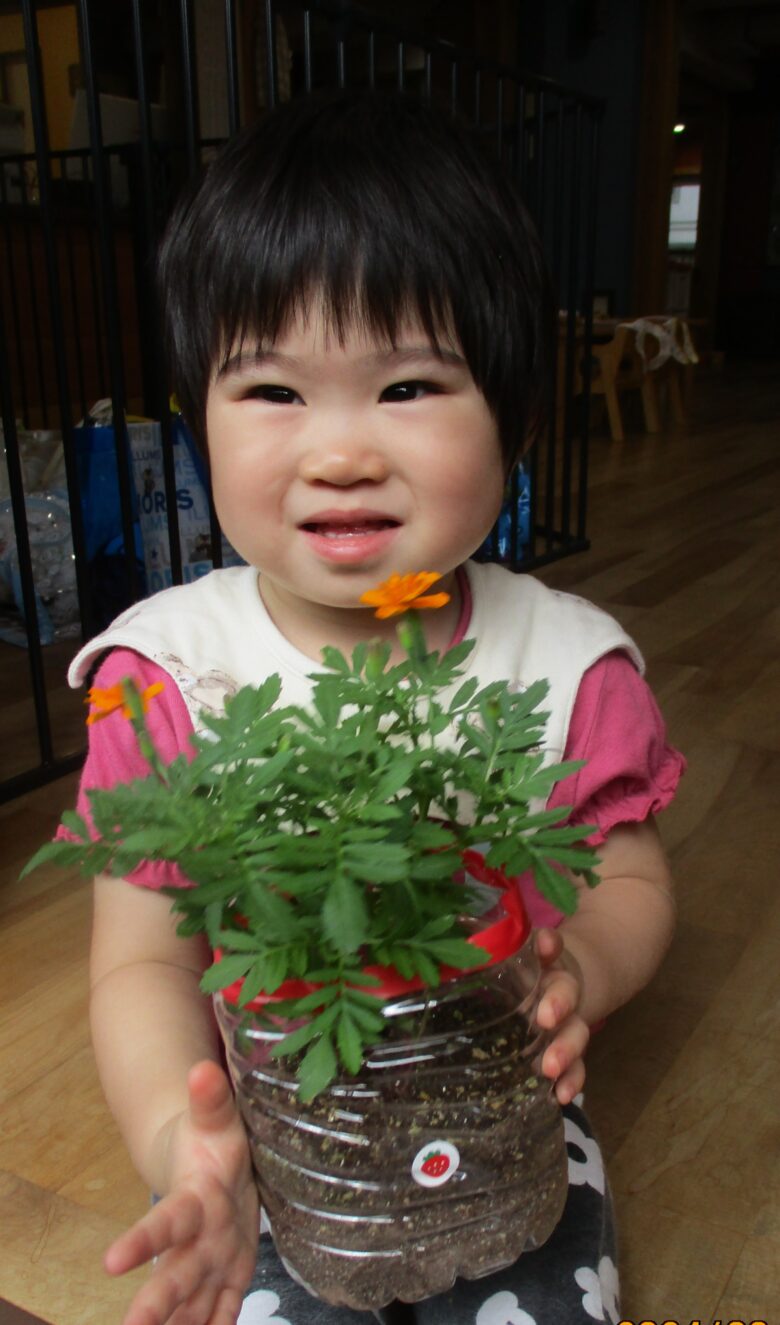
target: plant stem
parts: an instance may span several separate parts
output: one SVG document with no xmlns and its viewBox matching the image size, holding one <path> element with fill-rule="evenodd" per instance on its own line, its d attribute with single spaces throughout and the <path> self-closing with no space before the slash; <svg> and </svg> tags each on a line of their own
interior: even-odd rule
<svg viewBox="0 0 780 1325">
<path fill-rule="evenodd" d="M 130 722 L 138 741 L 139 750 L 160 782 L 167 787 L 170 783 L 165 767 L 153 743 L 146 727 L 143 700 L 135 682 L 128 677 L 121 682 L 124 701 L 130 715 Z"/>
</svg>

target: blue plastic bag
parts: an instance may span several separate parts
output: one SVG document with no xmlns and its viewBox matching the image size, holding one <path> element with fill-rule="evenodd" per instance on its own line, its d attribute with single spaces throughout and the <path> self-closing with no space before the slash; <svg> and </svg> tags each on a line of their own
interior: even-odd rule
<svg viewBox="0 0 780 1325">
<path fill-rule="evenodd" d="M 511 480 L 495 526 L 477 553 L 477 559 L 510 563 L 520 560 L 524 554 L 530 541 L 530 476 L 521 464 Z M 513 509 L 516 513 L 516 545 L 513 547 L 512 530 Z"/>
<path fill-rule="evenodd" d="M 76 454 L 87 560 L 91 563 L 99 553 L 105 553 L 113 544 L 113 550 L 123 550 L 124 542 L 122 524 L 115 439 L 113 426 L 88 424 L 75 428 L 73 433 L 76 445 Z M 138 549 L 138 507 L 137 498 L 133 489 L 132 494 L 134 530 Z"/>
</svg>

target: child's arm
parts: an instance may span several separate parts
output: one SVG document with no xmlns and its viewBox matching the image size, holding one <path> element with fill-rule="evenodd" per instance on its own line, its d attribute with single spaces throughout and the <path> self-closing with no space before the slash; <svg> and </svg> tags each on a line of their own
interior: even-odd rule
<svg viewBox="0 0 780 1325">
<path fill-rule="evenodd" d="M 199 992 L 199 979 L 210 958 L 201 939 L 183 940 L 177 936 L 168 898 L 120 880 L 100 876 L 95 882 L 90 1011 L 95 1054 L 106 1097 L 142 1179 L 164 1199 L 111 1246 L 104 1261 L 109 1272 L 117 1275 L 159 1256 L 152 1274 L 135 1296 L 124 1325 L 163 1325 L 181 1305 L 193 1325 L 232 1325 L 254 1268 L 258 1234 L 258 1207 L 246 1137 L 225 1075 L 219 1064 L 218 1042 L 209 1001 Z"/>
<path fill-rule="evenodd" d="M 541 1070 L 556 1083 L 556 1094 L 561 1103 L 567 1103 L 583 1086 L 585 1070 L 582 1058 L 589 1038 L 589 1028 L 626 1002 L 648 983 L 658 968 L 669 945 L 674 928 L 675 910 L 670 871 L 652 815 L 642 823 L 617 825 L 598 849 L 600 882 L 595 889 L 580 888 L 578 912 L 563 921 L 557 930 L 542 930 L 537 937 L 538 951 L 545 965 L 550 968 L 538 1013 L 539 1026 L 556 1031 L 554 1040 L 545 1052 Z"/>
</svg>

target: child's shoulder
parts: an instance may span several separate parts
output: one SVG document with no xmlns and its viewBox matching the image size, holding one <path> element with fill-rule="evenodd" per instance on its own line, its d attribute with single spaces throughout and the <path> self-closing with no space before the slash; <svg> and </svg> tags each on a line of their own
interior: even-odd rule
<svg viewBox="0 0 780 1325">
<path fill-rule="evenodd" d="M 108 649 L 129 648 L 153 658 L 168 650 L 174 637 L 188 631 L 204 641 L 220 639 L 232 624 L 248 620 L 248 613 L 258 602 L 256 570 L 249 565 L 216 570 L 187 584 L 169 587 L 131 605 L 104 630 L 84 645 L 71 662 L 68 673 L 69 685 L 79 687 L 97 658 Z"/>
<path fill-rule="evenodd" d="M 634 641 L 615 618 L 592 602 L 575 594 L 551 588 L 531 574 L 514 572 L 498 564 L 468 562 L 467 570 L 474 608 L 474 628 L 498 631 L 517 631 L 526 642 L 534 633 L 541 638 L 551 636 L 561 643 L 580 641 L 599 653 L 615 649 L 624 649 L 639 671 L 645 670 L 642 657 Z"/>
</svg>

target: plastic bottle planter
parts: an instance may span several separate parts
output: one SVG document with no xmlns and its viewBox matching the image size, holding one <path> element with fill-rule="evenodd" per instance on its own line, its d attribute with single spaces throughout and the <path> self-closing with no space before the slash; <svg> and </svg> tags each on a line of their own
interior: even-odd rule
<svg viewBox="0 0 780 1325">
<path fill-rule="evenodd" d="M 271 1223 L 276 1248 L 293 1276 L 326 1302 L 362 1310 L 378 1309 L 396 1298 L 411 1302 L 449 1289 L 457 1276 L 476 1278 L 498 1270 L 547 1239 L 562 1214 L 567 1188 L 567 1164 L 561 1115 L 548 1083 L 537 1074 L 546 1038 L 533 1025 L 539 994 L 540 968 L 529 938 L 517 954 L 474 974 L 442 983 L 436 990 L 402 996 L 383 1005 L 389 1024 L 387 1037 L 371 1051 L 358 1077 L 343 1077 L 309 1104 L 299 1103 L 289 1062 L 270 1058 L 271 1047 L 291 1027 L 266 1015 L 250 1020 L 217 996 L 216 1007 L 231 1072 L 249 1136 L 261 1200 Z"/>
</svg>

